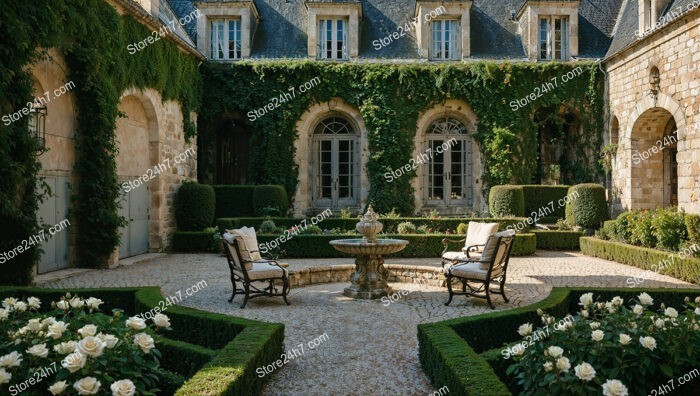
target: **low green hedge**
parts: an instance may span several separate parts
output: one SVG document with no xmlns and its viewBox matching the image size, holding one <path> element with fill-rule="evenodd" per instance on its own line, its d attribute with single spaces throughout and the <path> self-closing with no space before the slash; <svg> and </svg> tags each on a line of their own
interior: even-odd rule
<svg viewBox="0 0 700 396">
<path fill-rule="evenodd" d="M 335 249 L 329 244 L 330 241 L 340 239 L 351 239 L 362 238 L 358 235 L 337 235 L 325 234 L 323 235 L 296 235 L 280 245 L 278 250 L 283 252 L 283 257 L 292 258 L 341 258 L 350 256 Z M 441 241 L 445 238 L 456 239 L 461 237 L 454 235 L 435 234 L 407 235 L 390 234 L 381 236 L 381 238 L 402 239 L 409 241 L 407 247 L 400 252 L 391 255 L 391 257 L 412 258 L 439 258 L 444 248 Z M 536 238 L 534 234 L 517 234 L 511 255 L 516 256 L 532 255 L 536 249 Z M 273 241 L 281 235 L 258 235 L 258 241 L 261 246 L 261 251 L 266 254 L 269 249 L 264 244 Z M 458 250 L 462 247 L 455 244 L 454 248 Z M 267 245 L 273 248 L 275 245 Z"/>
<path fill-rule="evenodd" d="M 220 248 L 220 241 L 216 237 L 214 233 L 207 231 L 176 231 L 172 234 L 170 250 L 181 253 L 204 252 L 218 252 Z"/>
<path fill-rule="evenodd" d="M 216 198 L 215 218 L 229 217 L 250 216 L 254 216 L 253 201 L 253 192 L 256 186 L 242 185 L 213 185 Z"/>
<path fill-rule="evenodd" d="M 565 185 L 522 185 L 524 197 L 525 215 L 529 216 L 534 212 L 538 212 L 542 209 L 553 207 L 549 203 L 553 203 L 554 211 L 546 217 L 547 221 L 545 221 L 545 217 L 538 218 L 538 222 L 543 223 L 547 222 L 556 223 L 557 219 L 561 219 L 565 218 L 565 205 L 558 205 L 567 195 L 569 186 Z M 554 221 L 549 220 L 554 218 Z"/>
<path fill-rule="evenodd" d="M 527 226 L 526 218 L 440 218 L 434 219 L 421 217 L 417 218 L 402 218 L 395 219 L 382 219 L 378 220 L 384 225 L 384 232 L 389 233 L 395 233 L 399 224 L 403 222 L 411 222 L 417 227 L 424 225 L 434 231 L 443 233 L 447 231 L 455 232 L 461 223 L 467 223 L 471 221 L 477 222 L 494 223 L 499 223 L 499 230 L 505 230 L 508 226 L 521 222 Z M 234 218 L 220 218 L 216 220 L 216 224 L 219 230 L 231 229 L 245 227 L 253 227 L 258 229 L 263 221 L 270 219 L 279 227 L 290 228 L 296 225 L 303 224 L 303 220 L 309 225 L 311 220 L 299 218 L 273 217 L 236 217 Z M 354 230 L 359 218 L 326 218 L 317 224 L 322 229 L 331 229 Z"/>
<path fill-rule="evenodd" d="M 268 323 L 202 311 L 177 305 L 166 305 L 158 287 L 83 289 L 53 289 L 0 287 L 0 300 L 10 296 L 25 298 L 33 295 L 43 300 L 58 299 L 67 292 L 84 296 L 93 296 L 104 300 L 102 310 L 107 313 L 113 308 L 122 308 L 128 316 L 146 312 L 156 307 L 165 308 L 174 330 L 166 337 L 158 337 L 158 347 L 163 353 L 162 368 L 176 372 L 161 380 L 165 383 L 164 394 L 189 395 L 260 395 L 264 381 L 270 376 L 259 378 L 255 372 L 256 368 L 269 364 L 278 359 L 283 351 L 284 324 Z M 181 383 L 183 378 L 191 376 L 177 392 L 171 385 Z"/>
<path fill-rule="evenodd" d="M 585 235 L 585 232 L 571 231 L 547 230 L 533 230 L 532 233 L 536 235 L 537 243 L 537 249 L 550 250 L 580 250 L 580 244 L 579 239 Z"/>
<path fill-rule="evenodd" d="M 500 348 L 520 339 L 516 329 L 525 322 L 535 323 L 541 322 L 536 309 L 542 309 L 548 313 L 557 317 L 562 317 L 568 313 L 574 313 L 579 310 L 578 299 L 584 293 L 593 292 L 595 296 L 608 300 L 614 296 L 619 295 L 627 300 L 645 291 L 654 297 L 655 305 L 663 303 L 674 306 L 682 306 L 684 297 L 700 296 L 700 289 L 578 288 L 554 288 L 546 299 L 528 306 L 505 311 L 497 311 L 475 316 L 463 317 L 439 322 L 418 324 L 419 358 L 422 367 L 437 389 L 448 385 L 451 394 L 466 395 L 501 395 L 518 394 L 518 390 L 505 373 L 506 363 L 488 364 L 498 358 L 505 361 L 500 354 Z"/>
<path fill-rule="evenodd" d="M 513 185 L 492 186 L 489 193 L 489 209 L 491 214 L 495 217 L 503 217 L 510 216 L 521 217 L 525 215 L 525 201 L 522 187 Z"/>
<path fill-rule="evenodd" d="M 252 198 L 253 211 L 256 216 L 266 216 L 270 215 L 277 216 L 286 216 L 289 209 L 289 200 L 286 191 L 282 185 L 257 185 L 253 191 Z"/>
<path fill-rule="evenodd" d="M 612 241 L 608 241 L 593 237 L 585 237 L 580 240 L 581 246 L 581 250 L 584 254 L 638 267 L 646 270 L 657 271 L 662 274 L 671 276 L 678 279 L 688 282 L 698 284 L 700 283 L 700 259 L 693 258 L 689 257 L 681 258 L 678 253 L 671 253 L 649 248 L 641 247 Z"/>
</svg>

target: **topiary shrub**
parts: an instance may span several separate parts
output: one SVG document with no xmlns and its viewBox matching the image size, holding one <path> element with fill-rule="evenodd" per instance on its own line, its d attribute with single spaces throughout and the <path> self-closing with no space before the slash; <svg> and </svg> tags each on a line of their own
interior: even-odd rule
<svg viewBox="0 0 700 396">
<path fill-rule="evenodd" d="M 556 223 L 557 219 L 565 218 L 565 207 L 564 200 L 568 192 L 569 186 L 565 185 L 522 185 L 524 197 L 525 207 L 525 214 L 528 216 L 537 217 L 538 223 Z M 547 216 L 532 216 L 533 213 L 537 213 L 544 208 L 549 208 L 554 210 Z"/>
<path fill-rule="evenodd" d="M 700 216 L 692 214 L 685 214 L 685 225 L 687 230 L 688 236 L 689 241 L 694 244 L 700 244 Z"/>
<path fill-rule="evenodd" d="M 400 234 L 416 234 L 417 232 L 417 228 L 413 223 L 409 222 L 403 222 L 397 225 L 397 232 Z"/>
<path fill-rule="evenodd" d="M 496 186 L 492 187 L 489 193 L 489 210 L 493 217 L 521 217 L 525 214 L 524 197 L 522 186 L 502 185 L 504 186 Z"/>
<path fill-rule="evenodd" d="M 258 231 L 262 234 L 272 234 L 276 233 L 277 229 L 277 227 L 273 220 L 264 220 L 260 225 Z"/>
<path fill-rule="evenodd" d="M 235 217 L 245 217 L 254 215 L 252 199 L 254 190 L 256 186 L 242 185 L 213 185 L 216 198 L 216 218 Z"/>
<path fill-rule="evenodd" d="M 566 206 L 566 217 L 567 223 L 585 228 L 599 228 L 604 221 L 608 219 L 608 208 L 606 198 L 606 192 L 604 187 L 598 184 L 581 184 L 570 187 L 567 195 L 571 198 Z"/>
<path fill-rule="evenodd" d="M 674 207 L 669 208 L 661 208 L 656 210 L 653 214 L 652 220 L 653 234 L 657 240 L 657 247 L 667 250 L 674 251 L 678 251 L 681 244 L 688 239 L 688 234 L 685 223 L 685 213 L 679 211 Z"/>
<path fill-rule="evenodd" d="M 277 185 L 261 185 L 254 188 L 252 199 L 254 212 L 256 216 L 286 216 L 289 209 L 289 201 L 284 187 Z"/>
<path fill-rule="evenodd" d="M 200 231 L 212 225 L 215 213 L 215 198 L 214 189 L 209 185 L 204 185 L 192 182 L 186 182 L 178 189 L 175 201 L 175 214 L 178 230 L 183 231 Z"/>
</svg>

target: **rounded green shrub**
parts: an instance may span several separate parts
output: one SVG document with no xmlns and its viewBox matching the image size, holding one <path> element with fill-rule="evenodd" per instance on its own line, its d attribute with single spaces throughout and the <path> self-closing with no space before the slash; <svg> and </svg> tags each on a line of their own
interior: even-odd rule
<svg viewBox="0 0 700 396">
<path fill-rule="evenodd" d="M 688 235 L 689 241 L 694 244 L 700 244 L 700 215 L 690 214 L 685 214 L 685 223 Z"/>
<path fill-rule="evenodd" d="M 314 235 L 319 235 L 323 234 L 323 231 L 319 226 L 315 225 L 308 225 L 307 228 L 302 231 L 301 230 L 301 234 Z"/>
<path fill-rule="evenodd" d="M 457 228 L 457 234 L 460 235 L 466 235 L 468 230 L 468 224 L 464 223 L 460 223 Z"/>
<path fill-rule="evenodd" d="M 192 182 L 186 182 L 178 189 L 175 201 L 175 214 L 178 230 L 183 231 L 201 231 L 211 226 L 214 220 L 215 212 L 215 196 L 214 189 L 209 185 L 204 185 Z"/>
<path fill-rule="evenodd" d="M 409 222 L 403 222 L 397 225 L 397 232 L 400 234 L 416 234 L 417 232 L 417 228 L 413 223 Z"/>
<path fill-rule="evenodd" d="M 489 193 L 489 209 L 492 216 L 497 217 L 523 217 L 525 212 L 525 203 L 523 190 L 521 186 L 505 185 L 492 187 Z"/>
<path fill-rule="evenodd" d="M 651 248 L 656 247 L 657 243 L 657 239 L 653 231 L 653 219 L 654 215 L 652 211 L 646 210 L 639 210 L 641 211 L 633 212 L 628 221 L 630 233 L 630 243 Z"/>
<path fill-rule="evenodd" d="M 566 206 L 566 219 L 567 223 L 585 228 L 599 228 L 604 221 L 608 219 L 608 208 L 606 198 L 606 192 L 604 187 L 598 184 L 579 184 L 569 188 L 568 193 L 569 201 Z"/>
<path fill-rule="evenodd" d="M 260 185 L 255 187 L 252 199 L 255 216 L 286 216 L 289 209 L 289 202 L 286 191 L 281 185 Z"/>
<path fill-rule="evenodd" d="M 260 224 L 259 231 L 262 234 L 272 234 L 276 233 L 277 229 L 277 227 L 273 220 L 265 220 Z"/>
<path fill-rule="evenodd" d="M 667 250 L 674 251 L 678 251 L 681 243 L 688 240 L 688 234 L 685 222 L 685 212 L 679 212 L 674 206 L 669 208 L 661 208 L 654 211 L 652 219 L 652 231 L 657 240 L 657 247 Z"/>
</svg>

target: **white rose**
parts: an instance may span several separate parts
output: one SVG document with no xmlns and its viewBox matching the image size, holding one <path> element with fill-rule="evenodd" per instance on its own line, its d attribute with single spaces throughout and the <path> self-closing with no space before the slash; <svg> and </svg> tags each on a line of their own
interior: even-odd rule
<svg viewBox="0 0 700 396">
<path fill-rule="evenodd" d="M 27 300 L 28 306 L 31 308 L 36 309 L 40 308 L 41 303 L 40 299 L 39 299 L 35 297 L 29 297 Z"/>
<path fill-rule="evenodd" d="M 4 369 L 2 368 L 0 368 L 0 384 L 4 384 L 9 383 L 12 377 L 12 375 Z"/>
<path fill-rule="evenodd" d="M 700 315 L 700 307 L 696 307 L 698 308 L 695 308 L 694 312 L 696 315 Z"/>
<path fill-rule="evenodd" d="M 671 307 L 669 307 L 665 309 L 664 314 L 669 317 L 673 319 L 677 318 L 678 316 L 678 311 L 675 309 Z"/>
<path fill-rule="evenodd" d="M 38 332 L 42 327 L 40 319 L 31 319 L 28 321 L 26 326 L 29 331 L 34 332 Z"/>
<path fill-rule="evenodd" d="M 17 299 L 12 297 L 7 297 L 9 298 L 5 298 L 2 302 L 2 306 L 8 310 L 14 307 L 14 306 L 18 301 Z"/>
<path fill-rule="evenodd" d="M 665 323 L 663 319 L 659 318 L 654 321 L 654 325 L 659 328 L 663 328 Z"/>
<path fill-rule="evenodd" d="M 114 348 L 117 343 L 119 339 L 113 335 L 109 334 L 98 333 L 96 337 L 100 339 L 103 343 L 105 343 L 106 348 L 110 349 Z"/>
<path fill-rule="evenodd" d="M 628 345 L 631 341 L 631 337 L 628 335 L 623 333 L 619 335 L 619 343 L 623 345 Z"/>
<path fill-rule="evenodd" d="M 87 306 L 92 310 L 98 309 L 101 304 L 103 304 L 103 301 L 100 299 L 92 297 L 91 297 L 86 300 L 86 302 Z"/>
<path fill-rule="evenodd" d="M 519 326 L 518 331 L 519 334 L 524 337 L 530 335 L 532 332 L 532 326 L 530 323 L 526 323 Z"/>
<path fill-rule="evenodd" d="M 559 371 L 562 372 L 568 372 L 571 366 L 568 358 L 563 356 L 559 358 L 558 358 L 556 362 L 556 366 Z"/>
<path fill-rule="evenodd" d="M 75 297 L 70 300 L 70 306 L 73 308 L 82 308 L 85 304 L 85 302 L 81 299 L 77 297 Z"/>
<path fill-rule="evenodd" d="M 113 396 L 133 396 L 136 390 L 133 382 L 127 379 L 125 379 L 113 383 L 110 387 Z"/>
<path fill-rule="evenodd" d="M 603 391 L 603 396 L 627 396 L 628 392 L 627 388 L 618 380 L 607 380 L 605 384 L 602 385 Z"/>
<path fill-rule="evenodd" d="M 62 355 L 66 355 L 72 353 L 76 350 L 77 346 L 77 342 L 73 341 L 69 341 L 67 342 L 63 342 L 59 344 L 58 344 L 53 347 L 54 351 Z"/>
<path fill-rule="evenodd" d="M 126 320 L 126 326 L 132 329 L 137 330 L 142 330 L 146 328 L 146 325 L 145 320 L 139 317 L 131 317 Z"/>
<path fill-rule="evenodd" d="M 170 327 L 170 323 L 169 318 L 166 314 L 159 313 L 154 316 L 153 321 L 154 323 L 157 327 L 166 328 Z"/>
<path fill-rule="evenodd" d="M 557 346 L 551 346 L 547 348 L 547 351 L 549 355 L 556 359 L 556 358 L 560 357 L 563 353 L 563 349 Z"/>
<path fill-rule="evenodd" d="M 51 385 L 48 389 L 52 395 L 59 395 L 63 393 L 67 388 L 68 385 L 67 385 L 66 381 L 59 381 Z"/>
<path fill-rule="evenodd" d="M 596 370 L 588 363 L 584 362 L 584 363 L 578 365 L 574 368 L 576 377 L 580 379 L 585 381 L 589 381 L 595 378 Z"/>
<path fill-rule="evenodd" d="M 89 324 L 82 327 L 82 328 L 77 331 L 83 338 L 90 336 L 95 336 L 97 332 L 97 328 L 95 325 Z"/>
<path fill-rule="evenodd" d="M 84 367 L 87 361 L 86 356 L 79 352 L 74 352 L 67 356 L 61 363 L 64 368 L 68 369 L 70 373 L 74 373 L 78 371 Z"/>
<path fill-rule="evenodd" d="M 589 316 L 589 314 L 587 310 L 582 310 L 581 312 L 581 316 L 584 318 L 588 318 Z"/>
<path fill-rule="evenodd" d="M 0 321 L 2 321 L 6 320 L 9 316 L 9 311 L 6 309 L 0 309 Z"/>
<path fill-rule="evenodd" d="M 68 302 L 64 300 L 60 300 L 62 301 L 58 301 L 56 304 L 57 307 L 62 310 L 67 311 L 70 309 L 70 306 Z"/>
<path fill-rule="evenodd" d="M 48 330 L 47 337 L 52 337 L 50 338 L 56 339 L 60 338 L 67 329 L 69 325 L 62 321 L 59 321 L 49 325 Z"/>
<path fill-rule="evenodd" d="M 656 347 L 656 341 L 653 337 L 649 336 L 645 336 L 647 337 L 640 337 L 639 342 L 640 340 L 640 343 L 643 347 L 653 351 Z"/>
<path fill-rule="evenodd" d="M 653 305 L 653 298 L 648 294 L 644 292 L 645 293 L 641 293 L 638 297 L 640 304 L 642 304 L 644 306 L 648 306 Z"/>
<path fill-rule="evenodd" d="M 41 321 L 42 327 L 46 328 L 47 327 L 57 322 L 58 321 L 54 318 L 56 317 L 50 317 L 46 318 Z"/>
<path fill-rule="evenodd" d="M 591 333 L 591 337 L 593 341 L 599 342 L 603 340 L 604 336 L 604 332 L 601 330 L 595 330 Z"/>
<path fill-rule="evenodd" d="M 14 309 L 18 311 L 18 312 L 22 312 L 26 311 L 28 307 L 26 303 L 21 301 L 19 301 L 14 304 Z"/>
<path fill-rule="evenodd" d="M 34 356 L 44 358 L 48 355 L 49 351 L 46 347 L 46 343 L 41 343 L 43 344 L 38 344 L 31 347 L 26 350 L 26 352 Z"/>
<path fill-rule="evenodd" d="M 619 306 L 623 305 L 624 301 L 620 296 L 615 296 L 611 301 L 614 306 Z"/>
<path fill-rule="evenodd" d="M 134 344 L 138 346 L 144 353 L 150 353 L 150 350 L 155 347 L 153 338 L 149 335 L 145 333 L 139 333 L 134 336 Z"/>
<path fill-rule="evenodd" d="M 600 323 L 595 321 L 590 323 L 590 328 L 594 330 L 599 328 L 600 327 Z"/>
<path fill-rule="evenodd" d="M 18 351 L 14 351 L 6 355 L 0 357 L 0 367 L 6 368 L 15 367 L 20 367 L 22 360 L 22 355 L 17 352 Z"/>
<path fill-rule="evenodd" d="M 553 365 L 552 362 L 545 362 L 543 365 L 544 368 L 547 373 L 553 369 Z"/>
<path fill-rule="evenodd" d="M 102 340 L 93 336 L 88 336 L 78 342 L 77 349 L 79 352 L 87 356 L 93 357 L 97 357 L 101 356 L 106 345 Z"/>
<path fill-rule="evenodd" d="M 581 295 L 579 301 L 580 299 L 579 305 L 584 306 L 582 307 L 587 307 L 593 303 L 593 293 L 586 293 L 582 295 Z"/>
<path fill-rule="evenodd" d="M 615 313 L 617 308 L 612 302 L 606 302 L 605 304 L 606 310 L 607 308 L 608 313 Z"/>
<path fill-rule="evenodd" d="M 636 304 L 633 308 L 633 312 L 637 315 L 641 315 L 642 314 L 644 309 L 642 305 Z"/>
<path fill-rule="evenodd" d="M 76 382 L 73 387 L 77 391 L 79 395 L 90 395 L 97 394 L 100 388 L 101 384 L 96 378 L 92 377 L 85 377 Z"/>
</svg>

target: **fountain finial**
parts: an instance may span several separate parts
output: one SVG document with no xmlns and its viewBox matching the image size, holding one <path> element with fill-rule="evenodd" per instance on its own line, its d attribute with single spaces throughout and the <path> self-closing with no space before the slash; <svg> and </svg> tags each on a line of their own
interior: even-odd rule
<svg viewBox="0 0 700 396">
<path fill-rule="evenodd" d="M 370 203 L 366 212 L 356 226 L 356 230 L 363 235 L 363 239 L 370 243 L 376 243 L 376 235 L 383 229 L 383 225 L 378 221 L 379 215 L 375 213 Z"/>
</svg>

